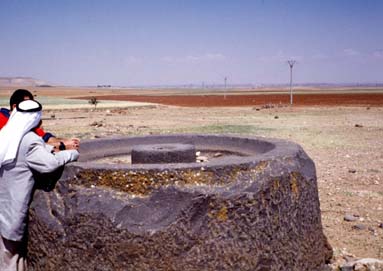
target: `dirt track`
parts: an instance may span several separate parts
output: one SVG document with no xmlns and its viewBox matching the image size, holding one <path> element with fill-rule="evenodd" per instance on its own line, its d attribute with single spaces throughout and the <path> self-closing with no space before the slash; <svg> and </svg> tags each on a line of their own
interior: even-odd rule
<svg viewBox="0 0 383 271">
<path fill-rule="evenodd" d="M 94 96 L 100 100 L 110 100 L 127 101 L 146 102 L 157 103 L 166 105 L 170 105 L 190 107 L 211 107 L 234 106 L 252 106 L 270 104 L 290 104 L 290 96 L 287 94 L 257 94 L 255 95 L 177 95 L 170 96 L 166 95 L 157 96 L 147 95 L 112 95 Z M 383 93 L 356 93 L 342 94 L 297 94 L 293 96 L 293 104 L 299 106 L 313 106 L 317 105 L 324 106 L 334 106 L 338 105 L 347 106 L 353 106 L 357 105 L 366 106 L 383 106 Z M 77 99 L 87 99 L 90 97 L 77 97 Z"/>
</svg>

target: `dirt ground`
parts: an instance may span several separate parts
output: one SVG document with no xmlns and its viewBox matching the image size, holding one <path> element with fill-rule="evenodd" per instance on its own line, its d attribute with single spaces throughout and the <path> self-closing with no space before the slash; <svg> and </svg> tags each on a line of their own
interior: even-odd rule
<svg viewBox="0 0 383 271">
<path fill-rule="evenodd" d="M 226 94 L 226 98 L 220 95 L 174 95 L 140 96 L 122 93 L 127 96 L 110 97 L 117 93 L 102 93 L 103 97 L 97 96 L 101 104 L 104 99 L 110 99 L 155 102 L 151 105 L 127 107 L 96 108 L 89 106 L 89 108 L 44 110 L 44 129 L 62 137 L 77 137 L 83 139 L 124 135 L 140 135 L 178 133 L 222 133 L 286 139 L 300 144 L 316 164 L 323 225 L 324 231 L 337 257 L 351 255 L 361 258 L 383 258 L 383 92 L 378 93 L 360 93 L 321 95 L 294 95 L 294 106 L 288 106 L 289 95 L 270 96 L 245 94 L 248 96 Z M 99 93 L 90 91 L 86 93 L 77 91 L 72 93 L 66 93 L 66 97 L 81 96 L 92 96 Z M 345 215 L 353 217 L 354 221 L 345 221 Z"/>
</svg>

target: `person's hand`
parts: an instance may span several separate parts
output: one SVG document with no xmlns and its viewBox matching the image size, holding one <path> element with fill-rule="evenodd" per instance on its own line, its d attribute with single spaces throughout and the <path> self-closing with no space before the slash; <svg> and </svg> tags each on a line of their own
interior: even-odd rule
<svg viewBox="0 0 383 271">
<path fill-rule="evenodd" d="M 60 140 L 64 143 L 66 151 L 67 150 L 78 150 L 80 145 L 80 140 L 77 138 L 73 138 L 69 139 L 66 139 Z"/>
</svg>

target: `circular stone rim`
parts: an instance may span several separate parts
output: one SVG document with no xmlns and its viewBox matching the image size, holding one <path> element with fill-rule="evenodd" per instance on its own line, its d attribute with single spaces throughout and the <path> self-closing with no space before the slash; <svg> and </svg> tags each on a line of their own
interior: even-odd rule
<svg viewBox="0 0 383 271">
<path fill-rule="evenodd" d="M 290 141 L 280 139 L 261 137 L 256 137 L 209 134 L 173 134 L 171 135 L 155 135 L 126 137 L 128 136 L 102 138 L 83 140 L 80 147 L 80 158 L 78 162 L 71 163 L 69 166 L 98 169 L 125 169 L 134 170 L 141 169 L 148 170 L 183 169 L 220 167 L 252 163 L 257 163 L 261 161 L 285 157 L 295 156 L 298 152 L 303 151 L 299 145 Z M 207 141 L 218 142 L 222 141 L 221 145 L 227 149 L 236 148 L 236 151 L 242 150 L 247 156 L 224 159 L 226 158 L 205 162 L 177 163 L 153 164 L 120 164 L 98 163 L 93 161 L 98 159 L 130 153 L 132 147 L 126 146 L 127 141 L 133 144 L 143 144 L 142 141 L 147 144 L 168 143 L 187 143 L 195 144 L 197 152 L 199 146 L 204 146 L 201 142 Z M 229 143 L 244 143 L 256 147 L 262 143 L 264 150 L 258 151 L 240 148 L 234 144 L 231 147 Z M 126 143 L 123 147 L 120 143 Z"/>
</svg>

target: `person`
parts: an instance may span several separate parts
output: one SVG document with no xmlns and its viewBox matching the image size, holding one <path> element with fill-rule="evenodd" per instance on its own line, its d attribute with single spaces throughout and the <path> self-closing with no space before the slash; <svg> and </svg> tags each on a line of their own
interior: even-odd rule
<svg viewBox="0 0 383 271">
<path fill-rule="evenodd" d="M 54 146 L 55 151 L 63 150 L 68 149 L 78 149 L 81 141 L 77 138 L 57 138 L 52 133 L 46 132 L 40 127 L 34 130 L 41 137 L 42 137 L 45 142 L 53 146 Z M 10 109 L 2 108 L 0 110 L 0 131 L 7 122 L 13 109 L 15 108 L 17 104 L 24 100 L 34 100 L 33 94 L 29 91 L 25 89 L 18 89 L 13 92 L 10 98 Z"/>
<path fill-rule="evenodd" d="M 77 150 L 65 150 L 57 152 L 53 152 L 53 147 L 45 143 L 33 130 L 41 125 L 41 112 L 42 108 L 41 104 L 33 100 L 26 100 L 19 103 L 12 112 L 9 119 L 4 127 L 0 131 L 0 234 L 0 270 L 5 271 L 21 270 L 26 270 L 27 231 L 29 207 L 33 197 L 35 180 L 35 173 L 43 174 L 47 173 L 51 173 L 61 168 L 67 163 L 78 160 L 79 154 Z"/>
</svg>

